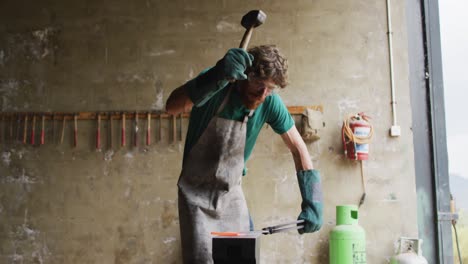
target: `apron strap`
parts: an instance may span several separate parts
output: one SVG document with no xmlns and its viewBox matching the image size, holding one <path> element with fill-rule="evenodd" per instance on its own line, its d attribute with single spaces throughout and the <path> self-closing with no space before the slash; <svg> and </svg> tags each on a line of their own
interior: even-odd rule
<svg viewBox="0 0 468 264">
<path fill-rule="evenodd" d="M 243 123 L 247 123 L 249 118 L 252 117 L 255 110 L 256 109 L 251 109 L 248 115 L 245 115 L 243 122 Z"/>
<path fill-rule="evenodd" d="M 242 124 L 241 125 L 241 130 L 245 124 L 246 125 L 250 117 L 252 117 L 255 110 L 253 109 L 251 110 L 250 110 L 249 114 L 244 116 L 244 119 Z"/>
<path fill-rule="evenodd" d="M 232 86 L 230 86 L 226 95 L 218 109 L 216 113 L 216 116 L 218 116 L 224 108 L 229 100 L 232 90 Z M 255 111 L 255 109 L 251 109 L 249 112 L 249 114 L 244 116 L 243 123 L 241 126 L 242 129 L 243 125 L 247 123 L 249 118 L 252 117 Z"/>
<path fill-rule="evenodd" d="M 223 110 L 226 105 L 228 101 L 232 90 L 232 86 L 231 85 L 228 89 L 228 91 L 223 101 L 219 107 L 216 113 L 216 116 L 218 116 L 222 110 Z"/>
</svg>

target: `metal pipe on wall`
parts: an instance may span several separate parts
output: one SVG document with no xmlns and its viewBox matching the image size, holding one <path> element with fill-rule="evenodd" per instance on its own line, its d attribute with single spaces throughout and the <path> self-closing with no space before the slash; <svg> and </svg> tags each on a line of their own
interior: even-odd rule
<svg viewBox="0 0 468 264">
<path fill-rule="evenodd" d="M 389 60 L 390 74 L 391 96 L 392 113 L 393 119 L 392 125 L 390 131 L 390 136 L 399 136 L 401 132 L 400 133 L 400 128 L 397 124 L 396 102 L 395 89 L 394 69 L 393 54 L 393 50 L 392 35 L 393 33 L 392 28 L 391 13 L 391 9 L 390 0 L 386 0 L 387 12 L 387 23 L 388 33 L 387 31 L 388 38 Z"/>
</svg>

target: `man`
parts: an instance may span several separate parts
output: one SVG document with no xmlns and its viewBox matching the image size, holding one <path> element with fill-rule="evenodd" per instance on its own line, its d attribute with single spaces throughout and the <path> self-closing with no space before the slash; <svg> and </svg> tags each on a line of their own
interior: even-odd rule
<svg viewBox="0 0 468 264">
<path fill-rule="evenodd" d="M 211 250 L 211 231 L 248 231 L 250 218 L 241 185 L 242 176 L 246 174 L 245 163 L 249 158 L 258 135 L 264 123 L 268 123 L 275 132 L 279 134 L 292 153 L 296 169 L 300 189 L 303 200 L 299 219 L 305 220 L 305 227 L 299 233 L 314 232 L 320 229 L 322 222 L 322 203 L 319 171 L 314 169 L 306 146 L 294 125 L 294 121 L 280 97 L 273 91 L 287 86 L 287 61 L 274 45 L 253 47 L 247 52 L 241 49 L 230 49 L 216 65 L 172 92 L 166 103 L 167 112 L 171 114 L 191 111 L 189 127 L 187 133 L 182 170 L 178 184 L 179 215 L 183 257 L 184 263 L 212 263 Z"/>
</svg>

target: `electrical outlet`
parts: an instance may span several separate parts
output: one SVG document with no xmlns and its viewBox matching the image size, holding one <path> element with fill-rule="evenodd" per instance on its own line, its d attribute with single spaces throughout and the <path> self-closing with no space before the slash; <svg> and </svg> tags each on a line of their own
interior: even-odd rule
<svg viewBox="0 0 468 264">
<path fill-rule="evenodd" d="M 390 135 L 393 137 L 399 137 L 401 134 L 401 130 L 400 126 L 396 125 L 393 125 L 390 130 Z"/>
</svg>

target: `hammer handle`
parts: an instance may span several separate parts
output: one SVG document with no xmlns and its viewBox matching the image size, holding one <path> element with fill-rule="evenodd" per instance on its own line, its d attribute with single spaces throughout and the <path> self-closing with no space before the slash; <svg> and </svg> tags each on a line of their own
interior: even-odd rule
<svg viewBox="0 0 468 264">
<path fill-rule="evenodd" d="M 12 115 L 10 119 L 10 123 L 9 138 L 11 140 L 13 140 L 13 128 L 14 116 Z"/>
<path fill-rule="evenodd" d="M 126 130 L 125 117 L 125 113 L 123 113 L 122 115 L 122 119 L 121 136 L 121 145 L 122 147 L 126 145 Z"/>
<path fill-rule="evenodd" d="M 43 115 L 41 119 L 42 119 L 41 122 L 41 129 L 40 144 L 43 145 L 44 145 L 45 141 L 45 116 Z"/>
<path fill-rule="evenodd" d="M 35 131 L 36 121 L 36 117 L 34 114 L 32 121 L 31 134 L 30 141 L 31 145 L 35 145 Z"/>
<path fill-rule="evenodd" d="M 240 44 L 240 48 L 246 50 L 251 38 L 253 31 L 254 27 L 251 27 L 247 30 L 246 30 L 244 34 Z"/>
<path fill-rule="evenodd" d="M 61 131 L 60 144 L 62 144 L 64 139 L 64 135 L 65 125 L 66 119 L 64 115 L 63 117 L 62 126 Z"/>
<path fill-rule="evenodd" d="M 109 126 L 110 131 L 109 142 L 109 146 L 111 150 L 113 147 L 113 120 L 112 114 L 110 114 L 109 121 L 110 125 Z"/>
<path fill-rule="evenodd" d="M 177 124 L 176 115 L 173 115 L 172 117 L 172 121 L 173 129 L 172 127 L 173 137 L 173 142 L 175 143 L 177 140 Z"/>
<path fill-rule="evenodd" d="M 76 149 L 77 146 L 78 132 L 77 119 L 78 117 L 75 113 L 74 118 L 74 141 L 73 145 Z"/>
<path fill-rule="evenodd" d="M 97 116 L 97 121 L 98 119 L 97 123 L 99 124 L 97 124 L 96 139 L 96 148 L 97 150 L 101 149 L 101 117 L 99 113 Z"/>
<path fill-rule="evenodd" d="M 159 140 L 161 143 L 162 139 L 162 130 L 163 132 L 162 125 L 162 121 L 163 119 L 161 113 L 159 116 Z"/>
<path fill-rule="evenodd" d="M 25 116 L 24 121 L 23 139 L 23 144 L 26 144 L 27 142 L 27 128 L 28 120 L 28 116 Z"/>
<path fill-rule="evenodd" d="M 147 116 L 147 127 L 146 140 L 146 144 L 148 147 L 151 143 L 151 113 L 148 113 Z"/>
</svg>

